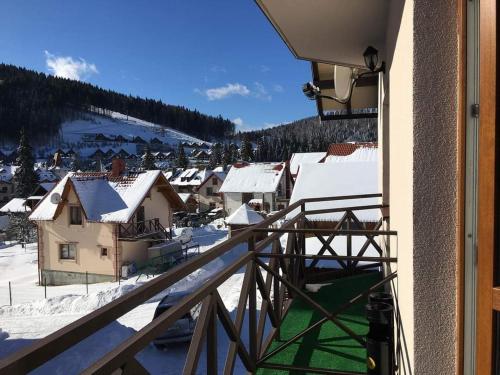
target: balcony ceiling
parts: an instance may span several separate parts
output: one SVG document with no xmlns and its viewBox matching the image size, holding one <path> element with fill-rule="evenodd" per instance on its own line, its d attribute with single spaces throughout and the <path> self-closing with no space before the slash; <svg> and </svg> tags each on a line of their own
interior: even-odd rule
<svg viewBox="0 0 500 375">
<path fill-rule="evenodd" d="M 364 60 L 362 55 L 367 46 L 371 45 L 379 50 L 379 57 L 383 58 L 386 21 L 389 0 L 255 0 L 259 6 L 276 29 L 295 56 L 300 59 L 358 67 L 364 67 Z"/>
</svg>

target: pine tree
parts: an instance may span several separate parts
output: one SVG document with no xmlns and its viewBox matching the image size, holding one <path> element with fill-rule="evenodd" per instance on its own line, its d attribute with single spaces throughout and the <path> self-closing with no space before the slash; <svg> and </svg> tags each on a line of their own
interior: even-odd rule
<svg viewBox="0 0 500 375">
<path fill-rule="evenodd" d="M 141 167 L 145 170 L 154 170 L 158 169 L 156 167 L 154 158 L 152 154 L 149 149 L 147 147 L 143 158 Z"/>
<path fill-rule="evenodd" d="M 223 169 L 225 170 L 229 164 L 230 165 L 232 162 L 232 157 L 230 149 L 228 145 L 226 144 L 225 143 L 223 151 L 222 160 Z"/>
<path fill-rule="evenodd" d="M 70 168 L 72 172 L 78 172 L 81 168 L 81 164 L 78 158 L 76 157 L 74 157 L 71 162 L 70 164 Z"/>
<path fill-rule="evenodd" d="M 209 162 L 209 168 L 211 169 L 215 169 L 218 165 L 222 164 L 222 147 L 220 143 L 215 143 L 212 147 Z"/>
<path fill-rule="evenodd" d="M 217 156 L 214 148 L 212 146 L 212 149 L 209 157 L 208 168 L 212 170 L 216 168 L 218 164 L 217 161 Z"/>
<path fill-rule="evenodd" d="M 242 142 L 241 147 L 241 159 L 248 162 L 253 160 L 254 158 L 252 144 L 247 140 L 249 139 L 245 137 Z"/>
<path fill-rule="evenodd" d="M 184 169 L 188 167 L 188 160 L 185 154 L 184 149 L 181 142 L 180 144 L 179 142 L 177 157 L 177 166 Z"/>
<path fill-rule="evenodd" d="M 234 163 L 238 161 L 240 156 L 239 155 L 238 147 L 233 143 L 231 143 L 229 147 L 229 151 L 231 156 L 231 163 Z"/>
<path fill-rule="evenodd" d="M 35 189 L 39 179 L 37 174 L 34 169 L 34 158 L 32 148 L 28 142 L 24 129 L 21 129 L 20 142 L 17 151 L 17 157 L 16 162 L 17 168 L 14 176 L 15 192 L 16 197 L 27 198 Z"/>
</svg>

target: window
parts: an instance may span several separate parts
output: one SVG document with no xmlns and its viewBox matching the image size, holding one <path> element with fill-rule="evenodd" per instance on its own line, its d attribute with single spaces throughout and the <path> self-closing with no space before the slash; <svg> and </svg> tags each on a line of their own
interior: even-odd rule
<svg viewBox="0 0 500 375">
<path fill-rule="evenodd" d="M 3 193 L 7 193 L 7 189 L 8 190 L 6 186 L 4 186 L 1 188 L 1 192 Z"/>
<path fill-rule="evenodd" d="M 211 196 L 215 195 L 213 193 L 213 188 L 211 187 L 207 187 L 206 192 L 207 190 L 207 196 Z"/>
<path fill-rule="evenodd" d="M 216 204 L 214 202 L 210 202 L 209 204 L 209 208 L 211 209 L 215 209 L 216 208 Z"/>
<path fill-rule="evenodd" d="M 212 185 L 217 186 L 218 184 L 218 178 L 213 178 L 212 181 Z"/>
<path fill-rule="evenodd" d="M 68 243 L 70 244 L 60 244 L 60 259 L 75 260 L 76 258 L 76 244 L 72 243 Z"/>
<path fill-rule="evenodd" d="M 81 208 L 78 206 L 70 206 L 70 224 L 73 225 L 81 225 L 82 223 L 82 219 Z"/>
<path fill-rule="evenodd" d="M 101 247 L 101 257 L 107 257 L 108 253 L 108 249 L 103 247 L 102 249 Z"/>
</svg>

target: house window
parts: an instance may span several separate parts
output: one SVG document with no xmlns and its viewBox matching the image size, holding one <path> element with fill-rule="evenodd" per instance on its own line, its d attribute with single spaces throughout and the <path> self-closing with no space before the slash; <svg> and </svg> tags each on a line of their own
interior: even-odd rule
<svg viewBox="0 0 500 375">
<path fill-rule="evenodd" d="M 70 224 L 73 225 L 81 225 L 82 223 L 82 217 L 81 208 L 78 206 L 70 206 Z"/>
<path fill-rule="evenodd" d="M 216 204 L 214 202 L 210 202 L 209 204 L 209 208 L 211 209 L 215 209 L 216 208 Z"/>
<path fill-rule="evenodd" d="M 5 185 L 3 188 L 2 186 L 1 192 L 3 193 L 7 193 L 7 188 Z"/>
<path fill-rule="evenodd" d="M 209 187 L 207 187 L 206 192 L 207 190 L 207 195 L 209 196 L 213 196 L 213 188 Z"/>
<path fill-rule="evenodd" d="M 212 185 L 217 186 L 218 184 L 218 179 L 217 178 L 213 178 L 212 181 Z"/>
<path fill-rule="evenodd" d="M 76 244 L 72 243 L 68 243 L 70 244 L 60 244 L 60 259 L 75 260 L 76 258 Z"/>
<path fill-rule="evenodd" d="M 103 247 L 102 249 L 101 247 L 101 257 L 107 257 L 108 253 L 108 249 Z"/>
</svg>

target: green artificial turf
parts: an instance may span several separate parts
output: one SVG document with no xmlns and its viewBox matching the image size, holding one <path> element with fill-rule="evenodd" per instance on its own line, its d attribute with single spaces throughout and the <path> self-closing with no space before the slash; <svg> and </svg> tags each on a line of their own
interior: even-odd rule
<svg viewBox="0 0 500 375">
<path fill-rule="evenodd" d="M 366 349 L 335 324 L 328 321 L 322 325 L 272 357 L 268 359 L 265 363 L 292 365 L 303 367 L 311 367 L 342 371 L 366 372 Z M 323 286 L 317 293 L 307 292 L 313 299 L 329 311 L 333 311 L 347 301 L 381 280 L 381 274 L 374 272 L 367 274 L 352 276 L 332 281 L 331 285 Z M 294 300 L 281 326 L 280 337 L 274 340 L 267 352 L 270 352 L 323 317 L 323 315 L 315 310 L 298 296 Z M 339 320 L 359 335 L 365 336 L 369 330 L 364 310 L 368 300 L 364 299 L 338 316 Z M 297 372 L 280 371 L 273 369 L 260 368 L 257 373 L 261 375 L 288 374 L 298 375 Z"/>
</svg>

